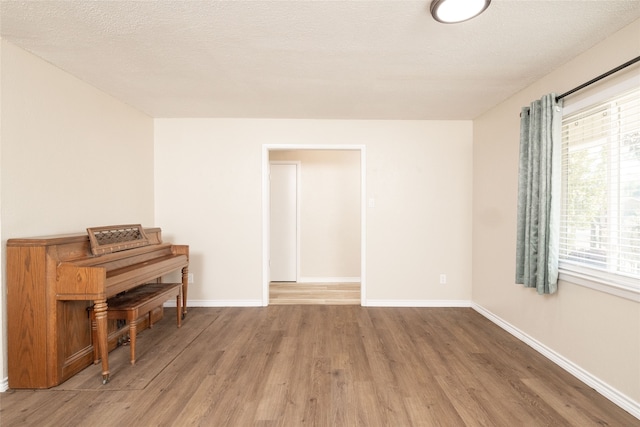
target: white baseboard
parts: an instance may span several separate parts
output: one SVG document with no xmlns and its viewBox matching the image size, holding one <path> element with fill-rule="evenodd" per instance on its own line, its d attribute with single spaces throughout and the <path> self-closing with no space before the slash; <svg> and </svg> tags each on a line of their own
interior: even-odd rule
<svg viewBox="0 0 640 427">
<path fill-rule="evenodd" d="M 364 305 L 371 307 L 444 307 L 471 307 L 471 301 L 467 300 L 383 300 L 367 299 Z"/>
<path fill-rule="evenodd" d="M 4 392 L 8 390 L 9 389 L 8 384 L 8 377 L 6 377 L 0 381 L 0 392 Z"/>
<path fill-rule="evenodd" d="M 299 277 L 296 283 L 361 283 L 361 278 L 359 277 Z"/>
<path fill-rule="evenodd" d="M 469 307 L 473 306 L 470 300 L 374 300 L 368 299 L 363 306 L 380 307 Z M 190 300 L 186 303 L 188 307 L 256 307 L 263 306 L 262 300 Z M 176 301 L 170 300 L 164 304 L 164 307 L 176 307 Z"/>
<path fill-rule="evenodd" d="M 635 401 L 564 357 L 494 314 L 477 304 L 473 303 L 471 307 L 476 311 L 515 337 L 522 341 L 577 378 L 623 409 L 640 420 L 640 403 Z"/>
<path fill-rule="evenodd" d="M 262 300 L 188 300 L 187 307 L 259 307 L 263 306 Z M 176 307 L 176 302 L 172 300 L 165 302 L 164 307 Z"/>
</svg>

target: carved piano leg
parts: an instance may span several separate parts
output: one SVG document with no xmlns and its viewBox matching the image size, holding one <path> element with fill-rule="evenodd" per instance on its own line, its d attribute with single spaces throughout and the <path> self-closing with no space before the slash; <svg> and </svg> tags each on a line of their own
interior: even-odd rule
<svg viewBox="0 0 640 427">
<path fill-rule="evenodd" d="M 187 301 L 188 279 L 188 266 L 187 266 L 182 269 L 182 308 L 183 314 L 182 313 L 183 320 L 186 316 L 187 312 Z"/>
<path fill-rule="evenodd" d="M 97 344 L 100 352 L 100 356 L 102 364 L 102 372 L 103 384 L 106 384 L 109 380 L 108 348 L 107 337 L 108 332 L 107 311 L 107 306 L 106 299 L 94 301 L 94 311 L 96 324 L 97 340 Z"/>
<path fill-rule="evenodd" d="M 95 314 L 92 307 L 90 316 L 91 320 L 92 338 L 93 348 L 94 362 L 93 360 L 94 365 L 98 364 L 100 356 L 99 353 L 99 348 L 97 336 L 97 323 L 95 318 Z"/>
</svg>

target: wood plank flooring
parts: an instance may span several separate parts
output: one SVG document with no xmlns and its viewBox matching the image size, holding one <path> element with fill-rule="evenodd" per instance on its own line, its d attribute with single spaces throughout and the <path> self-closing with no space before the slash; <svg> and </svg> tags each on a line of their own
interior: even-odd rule
<svg viewBox="0 0 640 427">
<path fill-rule="evenodd" d="M 136 366 L 128 363 L 128 348 L 118 348 L 110 354 L 112 380 L 103 386 L 100 380 L 100 366 L 91 366 L 63 384 L 50 390 L 12 390 L 0 394 L 0 426 L 197 426 L 510 426 L 640 426 L 639 421 L 521 342 L 469 308 L 377 308 L 348 305 L 277 305 L 255 308 L 191 308 L 180 330 L 176 328 L 172 309 L 167 308 L 164 319 L 138 336 Z"/>
<path fill-rule="evenodd" d="M 361 305 L 360 283 L 307 283 L 285 282 L 271 282 L 269 287 L 270 305 L 298 304 L 357 305 Z"/>
</svg>

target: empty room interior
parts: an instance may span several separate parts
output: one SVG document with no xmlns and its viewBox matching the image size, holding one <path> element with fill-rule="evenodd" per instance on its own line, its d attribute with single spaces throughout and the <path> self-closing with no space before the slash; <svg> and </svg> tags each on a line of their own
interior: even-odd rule
<svg viewBox="0 0 640 427">
<path fill-rule="evenodd" d="M 582 1 L 481 1 L 477 16 L 454 23 L 436 13 L 447 1 L 16 1 L 0 0 L 0 217 L 2 288 L 0 303 L 0 425 L 236 425 L 240 426 L 465 425 L 640 425 L 640 10 L 640 0 Z M 542 245 L 535 218 L 536 257 L 546 262 L 524 266 L 533 282 L 520 282 L 520 254 L 533 246 L 521 230 L 521 201 L 526 199 L 523 140 L 536 132 L 522 129 L 548 118 L 552 135 L 550 192 L 551 244 Z M 118 273 L 137 288 L 146 279 L 174 283 L 171 296 L 142 311 L 135 323 L 112 320 L 108 302 L 130 291 L 124 283 L 108 288 Z M 101 253 L 90 228 L 141 224 L 135 247 L 111 245 Z M 603 181 L 606 209 L 596 202 L 585 177 Z M 170 265 L 152 277 L 149 248 L 165 249 L 156 265 Z M 132 253 L 144 274 L 123 265 Z M 42 290 L 23 294 L 26 277 Z M 602 142 L 606 155 L 585 161 Z M 131 332 L 115 340 L 109 334 L 123 326 Z M 63 248 L 62 242 L 79 245 L 86 254 Z M 84 272 L 97 272 L 93 283 Z"/>
</svg>

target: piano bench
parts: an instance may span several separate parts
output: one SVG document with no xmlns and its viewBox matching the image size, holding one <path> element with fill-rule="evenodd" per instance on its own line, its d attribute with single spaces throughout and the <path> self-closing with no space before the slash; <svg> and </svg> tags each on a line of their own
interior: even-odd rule
<svg viewBox="0 0 640 427">
<path fill-rule="evenodd" d="M 177 311 L 177 327 L 181 328 L 182 310 L 182 283 L 150 283 L 130 290 L 107 300 L 107 318 L 110 320 L 126 320 L 129 329 L 130 343 L 130 361 L 132 365 L 135 364 L 135 350 L 137 327 L 137 322 L 139 317 L 146 314 L 149 320 L 149 327 L 153 327 L 151 316 L 151 311 L 156 308 L 162 306 L 166 301 L 172 297 L 176 297 Z M 92 335 L 92 340 L 94 344 L 94 363 L 98 363 L 99 359 L 99 352 L 94 310 L 90 310 L 91 315 Z"/>
</svg>

